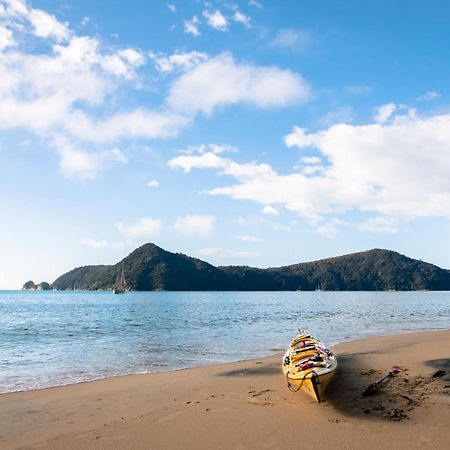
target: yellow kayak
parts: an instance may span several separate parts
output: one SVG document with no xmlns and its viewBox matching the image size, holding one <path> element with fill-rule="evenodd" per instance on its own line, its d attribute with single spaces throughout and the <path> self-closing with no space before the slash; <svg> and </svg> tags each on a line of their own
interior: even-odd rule
<svg viewBox="0 0 450 450">
<path fill-rule="evenodd" d="M 296 392 L 302 390 L 319 403 L 323 397 L 323 394 L 337 367 L 337 360 L 330 350 L 318 340 L 306 333 L 302 333 L 291 341 L 290 345 L 284 356 L 282 368 L 287 380 L 288 386 L 291 390 Z"/>
</svg>

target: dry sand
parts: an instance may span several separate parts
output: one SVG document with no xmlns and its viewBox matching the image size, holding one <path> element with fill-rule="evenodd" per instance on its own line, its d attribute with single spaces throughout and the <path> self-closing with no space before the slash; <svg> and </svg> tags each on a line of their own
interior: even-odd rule
<svg viewBox="0 0 450 450">
<path fill-rule="evenodd" d="M 334 349 L 338 356 L 339 368 L 328 388 L 326 401 L 318 405 L 301 393 L 293 393 L 288 390 L 281 369 L 281 355 L 229 364 L 164 373 L 127 376 L 63 387 L 0 395 L 0 448 L 95 449 L 306 449 L 318 448 L 355 449 L 417 449 L 421 448 L 450 449 L 450 330 L 373 338 L 341 344 Z M 385 384 L 374 396 L 363 398 L 360 393 L 395 363 L 405 369 Z M 440 377 L 431 377 L 438 370 L 446 372 Z"/>
</svg>

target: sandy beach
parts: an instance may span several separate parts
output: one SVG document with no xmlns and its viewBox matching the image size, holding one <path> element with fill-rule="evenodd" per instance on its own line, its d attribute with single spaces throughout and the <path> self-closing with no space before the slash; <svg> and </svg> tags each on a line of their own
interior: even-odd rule
<svg viewBox="0 0 450 450">
<path fill-rule="evenodd" d="M 59 449 L 285 449 L 335 448 L 340 449 L 400 449 L 423 448 L 448 449 L 450 439 L 450 330 L 371 338 L 341 344 L 333 348 L 339 359 L 339 368 L 328 388 L 325 402 L 317 404 L 304 394 L 289 392 L 281 371 L 281 355 L 235 363 L 162 373 L 126 376 L 62 387 L 0 395 L 0 449 L 32 448 Z M 380 378 L 394 363 L 402 367 L 402 372 L 387 382 L 371 397 L 360 396 L 366 386 Z"/>
</svg>

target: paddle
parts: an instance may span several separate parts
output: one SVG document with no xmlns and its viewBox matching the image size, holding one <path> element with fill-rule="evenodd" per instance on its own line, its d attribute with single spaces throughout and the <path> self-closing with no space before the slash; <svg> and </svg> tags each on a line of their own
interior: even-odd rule
<svg viewBox="0 0 450 450">
<path fill-rule="evenodd" d="M 363 393 L 362 396 L 367 396 L 371 394 L 377 389 L 378 385 L 386 379 L 391 377 L 395 375 L 401 371 L 401 367 L 394 365 L 389 371 L 386 375 L 377 381 L 369 385 Z"/>
</svg>

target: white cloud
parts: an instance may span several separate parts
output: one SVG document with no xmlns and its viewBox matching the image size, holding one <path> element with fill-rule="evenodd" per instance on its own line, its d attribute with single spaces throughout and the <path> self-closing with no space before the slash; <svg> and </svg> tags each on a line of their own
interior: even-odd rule
<svg viewBox="0 0 450 450">
<path fill-rule="evenodd" d="M 420 96 L 415 100 L 420 101 L 430 101 L 435 99 L 441 96 L 441 94 L 435 91 L 429 91 L 427 92 L 421 96 Z"/>
<path fill-rule="evenodd" d="M 171 87 L 168 99 L 168 104 L 173 110 L 185 112 L 211 114 L 216 107 L 234 104 L 240 102 L 248 103 L 261 107 L 279 107 L 307 101 L 311 95 L 311 89 L 299 74 L 276 67 L 261 67 L 248 64 L 238 64 L 229 53 L 225 53 L 201 63 L 175 81 Z"/>
<path fill-rule="evenodd" d="M 265 205 L 262 210 L 262 213 L 268 215 L 279 215 L 280 213 L 277 209 L 269 205 Z"/>
<path fill-rule="evenodd" d="M 98 38 L 84 36 L 77 36 L 63 23 L 59 22 L 54 16 L 27 6 L 23 1 L 11 1 L 7 3 L 0 21 L 0 71 L 2 78 L 0 89 L 0 129 L 24 129 L 46 139 L 49 144 L 56 149 L 60 159 L 60 167 L 65 175 L 85 180 L 92 180 L 107 161 L 126 162 L 126 156 L 116 148 L 107 151 L 98 144 L 110 143 L 116 145 L 122 139 L 145 138 L 149 139 L 173 136 L 192 119 L 176 114 L 140 109 L 106 113 L 99 111 L 111 111 L 111 99 L 123 85 L 134 88 L 134 81 L 137 77 L 136 70 L 147 61 L 141 50 L 128 47 L 111 50 L 103 48 Z M 34 40 L 40 43 L 43 38 L 50 45 L 33 46 L 34 53 L 30 53 L 27 43 Z M 12 30 L 18 35 L 16 43 Z"/>
<path fill-rule="evenodd" d="M 97 248 L 108 247 L 109 245 L 108 241 L 102 240 L 104 241 L 99 241 L 92 239 L 84 239 L 80 240 L 80 243 L 84 245 L 89 246 L 93 248 Z"/>
<path fill-rule="evenodd" d="M 159 187 L 159 182 L 156 180 L 152 180 L 150 181 L 146 184 L 148 187 L 155 188 Z"/>
<path fill-rule="evenodd" d="M 124 242 L 120 242 L 122 241 L 111 243 L 105 240 L 101 241 L 99 241 L 92 239 L 83 239 L 79 241 L 81 244 L 94 248 L 110 248 L 114 249 L 119 250 L 123 249 L 125 245 Z"/>
<path fill-rule="evenodd" d="M 214 224 L 214 217 L 207 215 L 187 215 L 182 217 L 178 217 L 175 222 L 174 228 L 181 233 L 190 236 L 198 236 L 202 237 L 207 236 L 212 232 Z"/>
<path fill-rule="evenodd" d="M 111 150 L 110 151 L 111 157 L 115 160 L 122 163 L 127 163 L 128 161 L 127 157 L 124 154 L 120 149 L 116 148 L 115 148 Z"/>
<path fill-rule="evenodd" d="M 374 218 L 371 218 L 367 220 L 358 227 L 362 231 L 367 231 L 377 233 L 394 234 L 398 232 L 395 222 L 392 218 L 382 217 L 378 217 Z"/>
<path fill-rule="evenodd" d="M 201 156 L 193 156 L 185 155 L 173 158 L 167 162 L 170 168 L 180 168 L 189 173 L 193 168 L 216 169 L 220 169 L 220 174 L 232 176 L 241 180 L 252 180 L 259 177 L 262 179 L 269 177 L 275 173 L 269 165 L 265 164 L 258 164 L 254 162 L 241 164 L 235 162 L 229 159 L 223 158 L 212 152 L 208 152 L 200 155 Z"/>
<path fill-rule="evenodd" d="M 233 153 L 238 152 L 237 148 L 233 146 L 224 144 L 217 144 L 211 143 L 209 144 L 202 144 L 194 146 L 189 146 L 185 149 L 181 150 L 180 153 L 187 155 L 193 155 L 197 154 L 202 155 L 206 153 L 219 154 L 227 152 L 231 152 Z"/>
<path fill-rule="evenodd" d="M 394 115 L 388 123 L 383 124 L 375 123 L 364 125 L 339 124 L 315 133 L 309 133 L 304 129 L 297 127 L 284 139 L 288 147 L 298 147 L 300 151 L 311 148 L 316 149 L 327 163 L 326 167 L 311 176 L 300 173 L 278 174 L 269 164 L 241 163 L 210 153 L 197 156 L 180 156 L 169 161 L 169 166 L 182 168 L 186 173 L 196 168 L 214 169 L 221 175 L 230 175 L 237 182 L 207 190 L 210 195 L 224 195 L 236 199 L 251 200 L 263 205 L 279 205 L 304 217 L 311 222 L 317 221 L 322 216 L 337 216 L 353 210 L 376 213 L 384 217 L 406 219 L 417 217 L 450 217 L 450 114 L 420 118 L 408 112 L 404 115 Z"/>
<path fill-rule="evenodd" d="M 323 236 L 330 237 L 335 237 L 338 231 L 335 223 L 329 223 L 331 222 L 327 223 L 323 223 L 319 225 L 315 228 L 315 232 Z"/>
<path fill-rule="evenodd" d="M 117 222 L 116 227 L 120 233 L 128 239 L 133 240 L 145 238 L 151 240 L 156 238 L 160 233 L 162 226 L 161 220 L 143 217 L 135 223 L 130 225 L 126 225 L 122 222 Z"/>
<path fill-rule="evenodd" d="M 98 120 L 94 119 L 80 111 L 71 114 L 64 125 L 67 131 L 78 138 L 87 141 L 95 143 L 107 143 L 116 142 L 123 139 L 136 139 L 141 138 L 152 139 L 170 137 L 174 137 L 182 127 L 189 123 L 190 119 L 185 116 L 168 113 L 164 113 L 147 110 L 134 110 L 123 113 L 117 113 L 103 120 Z"/>
<path fill-rule="evenodd" d="M 114 161 L 126 163 L 127 159 L 119 149 L 115 148 L 111 150 L 89 151 L 77 148 L 65 139 L 60 137 L 55 137 L 53 143 L 60 157 L 59 163 L 61 171 L 69 178 L 74 178 L 83 181 L 90 181 L 96 178 L 98 174 L 103 170 L 108 162 Z"/>
<path fill-rule="evenodd" d="M 190 69 L 202 62 L 208 59 L 208 55 L 204 52 L 193 51 L 189 52 L 177 52 L 171 55 L 167 56 L 161 53 L 156 54 L 152 52 L 149 53 L 149 57 L 154 61 L 157 70 L 162 73 L 170 73 L 176 70 L 185 71 Z"/>
<path fill-rule="evenodd" d="M 60 159 L 59 163 L 62 172 L 69 178 L 75 178 L 84 181 L 89 181 L 95 179 L 98 173 L 100 172 L 106 157 L 105 153 L 101 152 L 88 152 L 74 147 L 63 139 L 58 139 L 56 144 Z"/>
<path fill-rule="evenodd" d="M 374 118 L 376 122 L 381 123 L 383 123 L 387 121 L 397 109 L 397 105 L 394 103 L 389 103 L 379 106 L 376 110 L 376 114 Z"/>
<path fill-rule="evenodd" d="M 335 124 L 344 122 L 349 123 L 353 122 L 354 112 L 353 108 L 347 105 L 343 105 L 338 107 L 334 109 L 329 110 L 322 116 L 317 120 L 317 127 L 328 127 Z"/>
<path fill-rule="evenodd" d="M 36 36 L 46 38 L 53 37 L 60 41 L 70 38 L 70 32 L 66 24 L 64 24 L 58 21 L 55 16 L 49 14 L 41 10 L 30 8 L 28 11 L 28 18 L 33 26 L 34 28 L 34 33 Z"/>
<path fill-rule="evenodd" d="M 3 9 L 1 15 L 12 25 L 19 29 L 24 28 L 23 22 L 26 22 L 31 25 L 31 32 L 36 36 L 42 38 L 53 38 L 59 41 L 65 40 L 69 38 L 71 33 L 66 23 L 59 22 L 56 17 L 42 10 L 29 7 L 25 1 L 19 0 L 5 0 L 4 5 L 0 5 Z"/>
<path fill-rule="evenodd" d="M 321 172 L 324 172 L 326 168 L 324 166 L 320 165 L 309 165 L 307 166 L 302 168 L 301 172 L 305 175 L 313 175 L 317 174 Z"/>
<path fill-rule="evenodd" d="M 261 9 L 263 8 L 263 5 L 259 2 L 255 0 L 251 0 L 247 3 L 251 6 Z"/>
<path fill-rule="evenodd" d="M 279 30 L 273 39 L 270 44 L 273 48 L 274 47 L 289 49 L 300 51 L 304 50 L 312 43 L 312 38 L 311 33 L 305 30 L 292 29 L 283 29 Z"/>
<path fill-rule="evenodd" d="M 235 237 L 238 238 L 236 239 L 246 242 L 252 242 L 250 243 L 262 242 L 263 240 L 263 239 L 253 236 L 243 235 L 239 235 Z"/>
<path fill-rule="evenodd" d="M 282 224 L 278 224 L 276 223 L 271 225 L 274 230 L 281 231 L 290 233 L 293 231 L 291 227 L 287 225 Z"/>
<path fill-rule="evenodd" d="M 190 34 L 191 34 L 195 37 L 197 37 L 201 34 L 198 28 L 199 21 L 197 17 L 193 16 L 192 20 L 186 21 L 184 23 L 184 32 Z"/>
<path fill-rule="evenodd" d="M 167 4 L 168 9 L 173 13 L 176 13 L 177 11 L 176 6 L 173 4 Z"/>
<path fill-rule="evenodd" d="M 239 11 L 236 11 L 233 17 L 233 19 L 235 22 L 243 24 L 246 28 L 250 28 L 251 26 L 251 21 L 250 17 L 246 15 Z"/>
<path fill-rule="evenodd" d="M 203 15 L 206 19 L 209 26 L 217 30 L 222 31 L 227 31 L 228 27 L 228 22 L 227 20 L 219 10 L 214 10 L 216 11 L 212 12 L 205 10 L 204 12 L 203 10 Z"/>
<path fill-rule="evenodd" d="M 303 157 L 299 160 L 305 164 L 311 164 L 315 165 L 316 164 L 320 164 L 322 161 L 323 160 L 319 157 Z"/>
<path fill-rule="evenodd" d="M 208 257 L 227 257 L 225 258 L 233 257 L 244 258 L 260 256 L 260 252 L 244 251 L 237 251 L 221 248 L 205 248 L 198 251 L 201 256 Z"/>
<path fill-rule="evenodd" d="M 16 45 L 16 43 L 13 37 L 13 35 L 12 31 L 3 26 L 0 26 L 0 51 L 2 51 L 9 47 L 12 47 Z"/>
<path fill-rule="evenodd" d="M 149 61 L 148 53 L 132 47 L 116 48 L 106 47 L 98 37 L 77 35 L 67 24 L 59 21 L 55 16 L 29 6 L 21 0 L 7 0 L 0 18 L 0 130 L 18 129 L 32 133 L 45 141 L 60 157 L 59 165 L 64 175 L 85 180 L 93 180 L 109 162 L 127 162 L 127 156 L 118 148 L 125 148 L 122 141 L 138 139 L 162 139 L 176 136 L 181 129 L 193 121 L 197 113 L 211 114 L 215 108 L 240 102 L 262 107 L 276 107 L 306 101 L 310 95 L 310 88 L 299 74 L 273 67 L 264 67 L 237 63 L 230 54 L 222 54 L 207 61 L 206 53 L 196 52 L 175 53 L 169 56 L 149 54 L 161 71 L 185 71 L 170 85 L 168 98 L 156 110 L 137 106 L 129 109 L 116 99 L 124 92 L 130 93 L 130 103 L 134 102 L 133 93 L 141 88 L 140 68 Z M 217 155 L 232 148 L 210 143 L 207 152 Z M 195 16 L 191 23 L 199 24 Z"/>
</svg>

